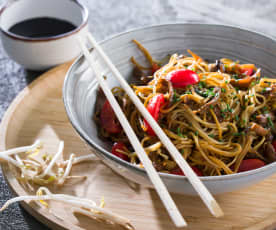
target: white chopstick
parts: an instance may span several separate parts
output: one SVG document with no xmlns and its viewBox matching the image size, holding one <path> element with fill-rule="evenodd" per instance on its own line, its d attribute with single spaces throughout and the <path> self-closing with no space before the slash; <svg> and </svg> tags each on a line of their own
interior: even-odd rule
<svg viewBox="0 0 276 230">
<path fill-rule="evenodd" d="M 97 80 L 115 113 L 127 136 L 144 167 L 149 177 L 161 199 L 169 214 L 174 223 L 178 227 L 183 227 L 188 225 L 179 211 L 170 195 L 165 186 L 151 162 L 146 153 L 140 142 L 120 107 L 118 103 L 108 86 L 102 75 L 97 63 L 93 61 L 87 48 L 82 38 L 78 38 L 80 39 L 80 45 L 87 60 L 89 62 L 90 66 L 94 71 L 96 75 Z"/>
<path fill-rule="evenodd" d="M 87 36 L 89 40 L 95 49 L 103 59 L 109 67 L 114 75 L 120 83 L 122 87 L 140 112 L 150 125 L 163 144 L 167 149 L 177 164 L 183 171 L 190 182 L 212 214 L 216 217 L 220 217 L 224 215 L 222 210 L 214 198 L 194 172 L 186 161 L 174 145 L 170 140 L 147 110 L 126 81 L 102 49 L 97 43 L 93 36 L 88 32 Z"/>
</svg>

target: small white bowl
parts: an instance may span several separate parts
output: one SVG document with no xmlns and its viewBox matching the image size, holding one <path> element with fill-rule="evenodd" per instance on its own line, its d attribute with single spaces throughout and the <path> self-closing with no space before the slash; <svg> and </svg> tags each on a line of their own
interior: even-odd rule
<svg viewBox="0 0 276 230">
<path fill-rule="evenodd" d="M 83 34 L 87 32 L 88 28 L 87 24 L 88 20 L 88 10 L 76 0 L 18 0 L 7 4 L 0 10 L 0 27 L 3 46 L 10 58 L 28 69 L 35 70 L 44 70 L 72 59 L 80 54 L 80 48 L 76 41 L 77 36 L 83 36 Z M 25 20 L 38 17 L 48 17 L 60 19 L 70 22 L 77 28 L 67 33 L 66 33 L 46 38 L 33 38 L 21 36 L 10 32 L 9 29 L 15 24 Z"/>
</svg>

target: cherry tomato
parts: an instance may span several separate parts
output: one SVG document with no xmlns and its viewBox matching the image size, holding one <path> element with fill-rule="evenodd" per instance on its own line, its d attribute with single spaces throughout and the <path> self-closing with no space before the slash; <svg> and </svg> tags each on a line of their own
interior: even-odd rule
<svg viewBox="0 0 276 230">
<path fill-rule="evenodd" d="M 163 94 L 158 94 L 150 99 L 148 104 L 147 107 L 148 112 L 152 115 L 153 118 L 157 121 L 159 116 L 159 112 L 162 105 L 163 106 L 165 102 L 165 99 Z M 144 123 L 148 134 L 152 136 L 156 135 L 146 120 L 144 120 Z"/>
<path fill-rule="evenodd" d="M 153 63 L 152 66 L 152 74 L 154 74 L 160 67 L 157 63 Z"/>
<path fill-rule="evenodd" d="M 171 173 L 172 174 L 185 176 L 184 172 L 179 168 L 178 168 L 171 170 L 170 174 Z M 195 173 L 199 176 L 203 176 L 203 174 L 197 167 L 193 166 L 191 166 L 191 167 Z"/>
<path fill-rule="evenodd" d="M 127 149 L 124 143 L 120 142 L 117 143 L 116 142 L 113 146 L 111 151 L 113 155 L 114 155 L 126 161 L 129 161 L 129 157 L 126 155 L 116 150 L 121 150 L 126 151 Z"/>
<path fill-rule="evenodd" d="M 173 87 L 178 88 L 184 88 L 189 85 L 197 84 L 199 82 L 199 78 L 197 74 L 194 71 L 186 69 L 182 69 L 180 70 L 176 70 L 169 73 L 166 78 L 172 83 Z"/>
<path fill-rule="evenodd" d="M 246 159 L 242 161 L 238 170 L 238 172 L 242 172 L 251 170 L 259 168 L 264 166 L 265 164 L 262 160 L 258 159 Z"/>
<path fill-rule="evenodd" d="M 275 139 L 272 143 L 272 146 L 274 147 L 275 153 L 276 151 L 276 141 Z"/>
<path fill-rule="evenodd" d="M 122 128 L 121 127 L 117 122 L 116 124 L 116 117 L 114 112 L 107 99 L 104 104 L 100 113 L 100 121 L 103 128 L 109 133 L 117 133 L 121 132 Z"/>
<path fill-rule="evenodd" d="M 254 72 L 254 69 L 249 67 L 245 67 L 240 70 L 241 74 L 244 74 L 248 76 L 252 76 Z"/>
</svg>

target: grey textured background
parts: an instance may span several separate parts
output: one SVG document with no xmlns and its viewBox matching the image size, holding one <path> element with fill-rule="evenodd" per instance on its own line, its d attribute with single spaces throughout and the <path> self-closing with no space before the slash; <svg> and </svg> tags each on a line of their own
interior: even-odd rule
<svg viewBox="0 0 276 230">
<path fill-rule="evenodd" d="M 276 37 L 276 0 L 221 0 L 217 1 L 191 0 L 81 0 L 89 9 L 90 13 L 90 17 L 89 21 L 90 29 L 98 40 L 105 39 L 117 33 L 138 27 L 155 24 L 178 22 L 198 22 L 235 25 L 261 32 L 271 36 Z M 9 105 L 18 93 L 28 84 L 41 73 L 28 71 L 23 68 L 8 58 L 0 43 L 0 121 Z M 8 209 L 0 214 L 0 230 L 25 230 L 29 229 L 34 230 L 42 230 L 49 229 L 38 222 L 18 205 L 13 205 Z M 0 205 L 13 196 L 6 184 L 0 170 Z M 0 0 L 0 4 L 5 1 Z"/>
</svg>

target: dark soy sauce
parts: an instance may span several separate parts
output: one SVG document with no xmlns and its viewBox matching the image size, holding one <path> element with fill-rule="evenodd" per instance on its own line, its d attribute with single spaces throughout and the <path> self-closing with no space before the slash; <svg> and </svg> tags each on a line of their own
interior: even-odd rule
<svg viewBox="0 0 276 230">
<path fill-rule="evenodd" d="M 39 18 L 34 18 L 26 20 L 25 20 L 14 25 L 9 29 L 9 32 L 22 36 L 27 37 L 36 38 L 40 38 L 51 37 L 67 33 L 77 28 L 76 27 L 76 26 L 69 22 L 64 20 L 55 18 L 47 17 L 37 17 Z"/>
</svg>

